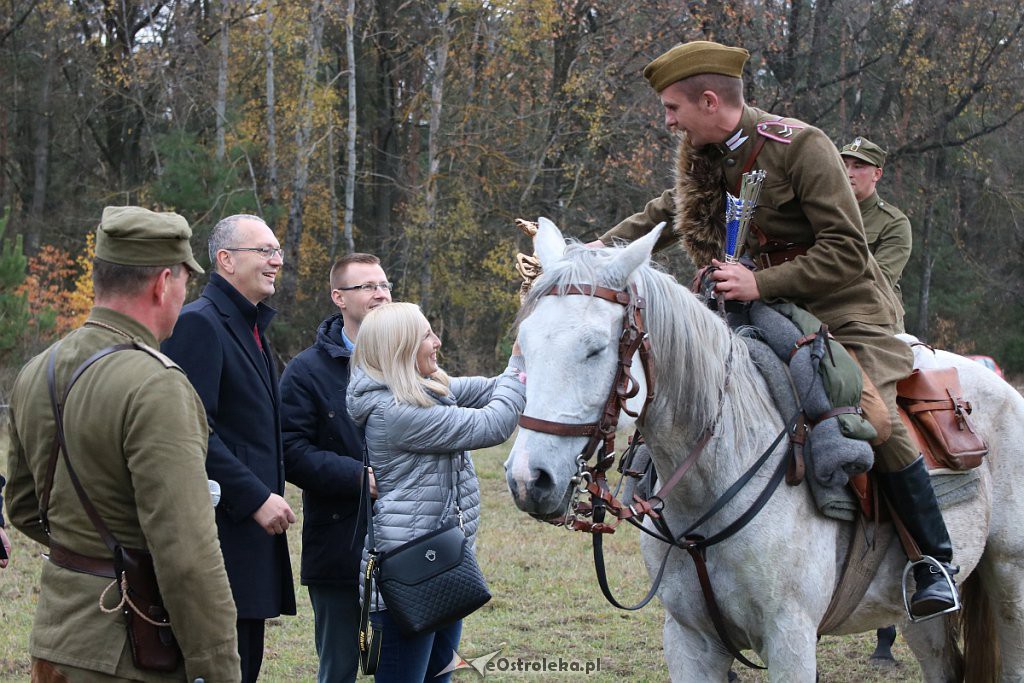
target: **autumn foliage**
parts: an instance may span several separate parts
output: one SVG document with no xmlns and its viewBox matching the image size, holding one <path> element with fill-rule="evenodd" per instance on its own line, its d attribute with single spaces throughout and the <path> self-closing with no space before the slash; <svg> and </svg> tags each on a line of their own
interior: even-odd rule
<svg viewBox="0 0 1024 683">
<path fill-rule="evenodd" d="M 510 255 L 530 246 L 513 228 L 514 218 L 548 216 L 576 239 L 592 240 L 671 185 L 676 139 L 663 129 L 659 100 L 641 77 L 645 64 L 680 40 L 707 39 L 746 47 L 751 55 L 744 74 L 745 97 L 752 105 L 814 124 L 840 144 L 862 134 L 890 152 L 878 193 L 911 217 L 915 250 L 902 282 L 909 331 L 962 348 L 969 340 L 1013 369 L 1024 364 L 1024 239 L 1018 224 L 1024 205 L 1019 186 L 1024 164 L 1015 141 L 1024 137 L 1024 15 L 1019 0 L 784 1 L 568 0 L 354 0 L 343 2 L 158 3 L 43 0 L 11 0 L 0 31 L 0 202 L 13 205 L 12 222 L 33 261 L 32 303 L 58 329 L 82 313 L 85 221 L 111 203 L 180 211 L 194 228 L 197 255 L 216 220 L 235 212 L 260 214 L 275 230 L 287 253 L 272 335 L 283 360 L 312 341 L 317 323 L 331 311 L 325 276 L 333 259 L 349 248 L 379 255 L 400 299 L 421 302 L 436 328 L 445 331 L 445 363 L 458 372 L 490 372 L 507 348 L 517 285 Z M 660 258 L 683 280 L 691 265 L 677 252 Z"/>
</svg>

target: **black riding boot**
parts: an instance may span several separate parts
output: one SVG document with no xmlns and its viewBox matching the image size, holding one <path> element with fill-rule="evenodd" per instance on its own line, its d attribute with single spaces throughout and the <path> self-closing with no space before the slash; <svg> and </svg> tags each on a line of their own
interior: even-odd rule
<svg viewBox="0 0 1024 683">
<path fill-rule="evenodd" d="M 952 546 L 930 480 L 923 457 L 897 472 L 877 474 L 878 482 L 912 537 L 917 543 L 923 555 L 930 556 L 942 563 L 951 576 L 955 571 L 951 566 L 952 556 Z M 956 603 L 949 586 L 937 568 L 927 563 L 914 566 L 916 590 L 910 601 L 911 616 L 924 617 L 952 608 Z"/>
</svg>

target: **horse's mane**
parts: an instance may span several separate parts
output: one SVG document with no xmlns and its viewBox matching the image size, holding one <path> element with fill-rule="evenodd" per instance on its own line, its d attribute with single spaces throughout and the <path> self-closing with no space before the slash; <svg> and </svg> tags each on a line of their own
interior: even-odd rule
<svg viewBox="0 0 1024 683">
<path fill-rule="evenodd" d="M 770 408 L 765 397 L 745 389 L 753 386 L 755 369 L 750 361 L 746 345 L 699 299 L 670 275 L 646 263 L 636 269 L 630 277 L 646 300 L 645 320 L 655 361 L 656 389 L 655 405 L 670 408 L 678 420 L 700 430 L 718 421 L 722 392 L 728 378 L 733 409 L 741 415 L 762 414 Z M 606 270 L 623 246 L 596 250 L 570 241 L 561 260 L 545 269 L 528 293 L 517 319 L 517 324 L 530 315 L 543 295 L 553 287 L 563 288 L 571 284 L 593 284 L 618 288 L 622 282 L 611 283 Z"/>
</svg>

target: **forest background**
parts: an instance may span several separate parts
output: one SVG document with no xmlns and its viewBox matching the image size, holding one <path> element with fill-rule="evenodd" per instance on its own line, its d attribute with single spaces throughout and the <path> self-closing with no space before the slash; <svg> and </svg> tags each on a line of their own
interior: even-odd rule
<svg viewBox="0 0 1024 683">
<path fill-rule="evenodd" d="M 675 141 L 664 129 L 658 99 L 640 76 L 644 64 L 680 40 L 711 39 L 748 48 L 745 91 L 751 105 L 802 119 L 823 129 L 840 145 L 862 134 L 890 150 L 879 194 L 908 213 L 914 227 L 914 251 L 902 282 L 909 331 L 940 347 L 995 356 L 1009 371 L 1024 372 L 1024 229 L 1022 225 L 1024 10 L 1020 1 L 702 0 L 452 0 L 216 1 L 0 0 L 0 207 L 7 207 L 0 267 L 0 403 L 22 361 L 84 318 L 91 301 L 89 237 L 105 204 L 133 204 L 182 213 L 192 224 L 197 255 L 216 220 L 237 212 L 258 213 L 275 229 L 285 249 L 285 268 L 272 304 L 281 312 L 270 333 L 282 362 L 312 341 L 317 323 L 331 311 L 326 274 L 333 259 L 349 250 L 376 252 L 396 285 L 395 298 L 420 302 L 445 342 L 445 365 L 461 374 L 490 371 L 508 346 L 509 327 L 518 304 L 514 254 L 531 248 L 512 226 L 516 217 L 550 216 L 569 235 L 589 241 L 671 185 Z M 666 264 L 682 281 L 693 268 L 679 251 Z"/>
</svg>

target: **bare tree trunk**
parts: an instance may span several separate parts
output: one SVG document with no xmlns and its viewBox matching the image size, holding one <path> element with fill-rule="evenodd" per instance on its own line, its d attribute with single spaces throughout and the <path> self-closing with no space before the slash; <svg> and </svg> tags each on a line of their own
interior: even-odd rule
<svg viewBox="0 0 1024 683">
<path fill-rule="evenodd" d="M 929 316 L 930 296 L 930 287 L 936 258 L 933 238 L 934 232 L 934 212 L 935 193 L 929 192 L 926 196 L 923 216 L 920 243 L 915 243 L 914 248 L 922 254 L 922 267 L 917 312 L 917 326 L 914 334 L 921 340 L 927 342 L 930 334 Z M 935 157 L 942 152 L 933 152 L 932 158 L 928 159 L 925 176 L 931 186 L 939 175 L 938 170 L 939 163 Z"/>
<path fill-rule="evenodd" d="M 426 186 L 426 202 L 427 222 L 425 234 L 423 238 L 423 252 L 421 278 L 421 305 L 425 311 L 430 311 L 432 278 L 431 269 L 433 239 L 437 234 L 437 215 L 438 193 L 437 183 L 439 172 L 440 132 L 446 70 L 450 38 L 448 22 L 450 11 L 450 4 L 444 2 L 439 24 L 440 36 L 435 53 L 431 90 L 428 147 L 428 176 Z"/>
<path fill-rule="evenodd" d="M 396 21 L 397 3 L 393 0 L 374 0 L 374 16 L 376 20 L 371 32 L 377 63 L 376 95 L 378 100 L 377 116 L 371 138 L 374 152 L 372 172 L 377 180 L 373 184 L 373 228 L 382 244 L 392 238 L 391 220 L 394 206 L 401 198 L 399 181 L 401 148 L 411 148 L 400 144 L 402 114 L 398 111 L 397 96 L 399 87 L 395 73 L 400 57 L 400 52 L 397 45 L 397 30 L 391 22 Z M 403 234 L 402 226 L 398 224 L 396 232 Z"/>
<path fill-rule="evenodd" d="M 278 178 L 278 168 L 276 134 L 275 69 L 275 53 L 273 44 L 274 2 L 269 2 L 267 11 L 264 38 L 264 47 L 266 67 L 266 110 L 268 169 L 268 182 L 272 210 L 275 214 L 280 202 Z"/>
<path fill-rule="evenodd" d="M 334 128 L 333 124 L 328 124 L 327 138 L 328 152 L 328 179 L 329 205 L 330 239 L 329 256 L 333 260 L 336 255 L 339 229 L 336 172 L 338 157 L 336 153 L 334 138 Z"/>
<path fill-rule="evenodd" d="M 215 157 L 218 162 L 222 162 L 225 156 L 226 100 L 227 102 L 229 55 L 229 7 L 226 0 L 222 6 L 221 29 L 219 40 L 219 59 L 217 89 L 217 96 L 215 104 L 215 124 L 216 146 Z"/>
<path fill-rule="evenodd" d="M 52 86 L 56 49 L 52 38 L 46 40 L 43 57 L 42 78 L 40 85 L 40 96 L 33 134 L 33 186 L 32 201 L 29 214 L 26 248 L 31 254 L 38 250 L 41 240 L 40 236 L 46 204 L 48 188 L 50 139 L 52 92 Z"/>
<path fill-rule="evenodd" d="M 295 136 L 295 158 L 291 197 L 285 239 L 285 247 L 287 267 L 284 272 L 281 295 L 284 305 L 290 307 L 294 302 L 300 265 L 300 248 L 303 231 L 303 213 L 308 181 L 309 162 L 312 150 L 311 142 L 314 108 L 314 94 L 320 57 L 324 22 L 324 5 L 322 0 L 316 0 L 310 8 L 309 31 L 306 41 L 306 53 L 298 105 L 300 114 Z"/>
<path fill-rule="evenodd" d="M 354 202 L 356 174 L 357 112 L 357 86 L 354 42 L 355 0 L 348 0 L 346 19 L 346 64 L 348 72 L 348 109 L 346 151 L 347 163 L 345 185 L 344 234 L 347 254 L 355 251 L 353 234 Z"/>
</svg>

